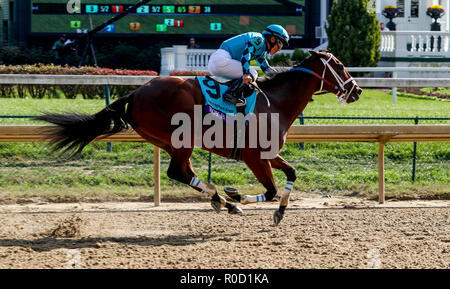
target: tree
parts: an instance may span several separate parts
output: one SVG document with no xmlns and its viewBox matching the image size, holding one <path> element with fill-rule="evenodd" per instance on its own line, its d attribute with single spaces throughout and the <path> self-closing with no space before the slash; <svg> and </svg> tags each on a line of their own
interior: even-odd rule
<svg viewBox="0 0 450 289">
<path fill-rule="evenodd" d="M 326 29 L 328 36 L 328 49 L 347 66 L 354 67 L 367 67 L 376 66 L 381 57 L 379 50 L 381 36 L 380 35 L 379 24 L 373 8 L 373 1 L 369 0 L 340 0 L 333 4 L 330 15 L 328 17 L 328 25 Z"/>
</svg>

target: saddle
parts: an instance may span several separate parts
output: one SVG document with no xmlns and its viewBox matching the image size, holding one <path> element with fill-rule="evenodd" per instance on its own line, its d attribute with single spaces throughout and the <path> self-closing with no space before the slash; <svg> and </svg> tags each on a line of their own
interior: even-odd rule
<svg viewBox="0 0 450 289">
<path fill-rule="evenodd" d="M 254 110 L 258 93 L 254 88 L 246 87 L 242 90 L 243 96 L 246 100 L 246 105 L 238 108 L 233 104 L 224 100 L 223 95 L 229 88 L 233 81 L 220 81 L 209 76 L 204 77 L 198 77 L 196 78 L 200 86 L 205 101 L 203 109 L 205 114 L 210 113 L 225 121 L 229 121 L 226 116 L 230 114 L 234 116 L 238 113 L 242 113 L 244 115 L 246 126 L 250 117 Z M 245 132 L 237 129 L 237 126 L 234 126 L 234 145 L 230 153 L 230 157 L 236 160 L 240 160 L 241 156 L 241 148 L 237 148 L 237 140 L 243 137 Z"/>
<path fill-rule="evenodd" d="M 205 104 L 204 109 L 205 113 L 213 113 L 220 116 L 223 116 L 224 120 L 226 114 L 230 114 L 235 115 L 240 112 L 246 115 L 253 112 L 256 102 L 257 91 L 250 87 L 246 87 L 242 90 L 243 96 L 246 100 L 246 105 L 237 110 L 234 104 L 228 102 L 223 99 L 223 95 L 229 88 L 233 81 L 234 80 L 221 81 L 216 78 L 208 76 L 204 77 L 198 77 L 196 78 L 199 83 L 201 90 L 205 100 Z"/>
</svg>

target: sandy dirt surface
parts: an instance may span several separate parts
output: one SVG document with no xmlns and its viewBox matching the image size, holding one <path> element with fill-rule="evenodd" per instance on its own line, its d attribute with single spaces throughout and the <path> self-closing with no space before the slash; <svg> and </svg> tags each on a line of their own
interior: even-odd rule
<svg viewBox="0 0 450 289">
<path fill-rule="evenodd" d="M 273 226 L 272 217 L 274 209 L 279 205 L 275 202 L 242 206 L 245 215 L 228 215 L 225 209 L 219 214 L 215 213 L 207 202 L 193 203 L 163 203 L 158 208 L 147 202 L 64 203 L 60 204 L 40 202 L 0 206 L 0 268 L 233 268 L 450 268 L 450 200 L 385 202 L 382 206 L 376 202 L 352 198 L 325 197 L 294 197 L 280 225 Z"/>
</svg>

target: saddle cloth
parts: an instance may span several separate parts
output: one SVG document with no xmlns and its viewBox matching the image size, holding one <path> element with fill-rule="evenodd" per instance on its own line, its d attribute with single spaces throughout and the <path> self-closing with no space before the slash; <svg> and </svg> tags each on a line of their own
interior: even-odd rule
<svg viewBox="0 0 450 289">
<path fill-rule="evenodd" d="M 222 99 L 223 94 L 227 91 L 229 87 L 228 83 L 221 83 L 209 77 L 197 77 L 201 90 L 205 100 L 204 113 L 212 113 L 217 116 L 222 118 L 224 121 L 226 118 L 226 114 L 236 115 L 237 111 L 235 105 L 226 101 Z M 248 120 L 247 116 L 252 113 L 255 107 L 257 96 L 257 91 L 255 90 L 250 94 L 252 95 L 246 97 L 246 106 L 244 111 L 245 119 Z"/>
</svg>

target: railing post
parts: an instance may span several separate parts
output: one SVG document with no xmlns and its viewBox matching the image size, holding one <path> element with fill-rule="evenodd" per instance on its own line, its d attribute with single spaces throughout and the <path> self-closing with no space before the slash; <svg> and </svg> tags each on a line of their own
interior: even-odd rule
<svg viewBox="0 0 450 289">
<path fill-rule="evenodd" d="M 180 71 L 186 70 L 187 58 L 187 46 L 185 45 L 173 45 L 174 54 L 175 58 L 175 70 L 182 70 Z"/>
<path fill-rule="evenodd" d="M 395 105 L 397 101 L 397 87 L 392 87 L 392 100 Z M 393 71 L 393 77 L 394 79 L 398 77 L 398 73 L 397 71 Z"/>
<path fill-rule="evenodd" d="M 212 154 L 213 153 L 209 152 L 208 161 L 208 176 L 207 180 L 208 178 L 207 182 L 210 183 L 211 183 L 211 175 L 212 159 Z"/>
<path fill-rule="evenodd" d="M 160 151 L 159 147 L 155 146 L 154 147 L 154 205 L 159 207 L 160 203 Z"/>
<path fill-rule="evenodd" d="M 160 53 L 161 51 L 161 62 L 160 75 L 169 75 L 169 73 L 175 69 L 175 59 L 174 48 L 172 47 L 168 47 L 164 48 L 161 48 Z"/>
<path fill-rule="evenodd" d="M 413 145 L 413 156 L 412 173 L 412 183 L 416 182 L 415 181 L 416 169 L 416 162 L 417 146 L 417 142 L 414 142 Z M 415 121 L 415 125 L 418 125 L 419 121 L 419 117 L 417 115 L 414 120 Z"/>
<path fill-rule="evenodd" d="M 385 186 L 384 165 L 384 153 L 385 141 L 382 136 L 380 138 L 378 152 L 378 180 L 379 184 L 378 188 L 379 192 L 379 203 L 382 204 L 385 202 Z"/>
<path fill-rule="evenodd" d="M 106 106 L 109 106 L 111 102 L 110 89 L 109 85 L 104 85 L 104 90 L 105 102 Z M 112 150 L 112 144 L 113 143 L 109 142 L 107 144 L 107 152 L 111 152 Z"/>
<path fill-rule="evenodd" d="M 299 117 L 300 125 L 304 125 L 304 121 L 303 112 L 302 112 Z M 303 150 L 304 150 L 304 143 L 302 142 L 300 142 L 300 149 Z"/>
</svg>

